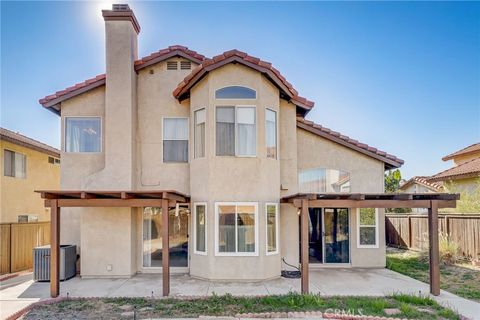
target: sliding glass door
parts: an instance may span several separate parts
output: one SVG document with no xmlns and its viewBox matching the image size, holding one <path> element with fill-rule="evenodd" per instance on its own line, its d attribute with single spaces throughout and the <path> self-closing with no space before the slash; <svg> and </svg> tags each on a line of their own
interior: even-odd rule
<svg viewBox="0 0 480 320">
<path fill-rule="evenodd" d="M 349 214 L 348 209 L 333 209 L 325 208 L 323 213 L 324 243 L 324 263 L 350 263 L 349 252 Z"/>
<path fill-rule="evenodd" d="M 143 267 L 150 268 L 162 268 L 162 212 L 161 208 L 147 207 L 143 211 Z M 169 255 L 171 267 L 188 267 L 188 247 L 189 213 L 187 208 L 183 207 L 174 208 L 169 211 Z"/>
</svg>

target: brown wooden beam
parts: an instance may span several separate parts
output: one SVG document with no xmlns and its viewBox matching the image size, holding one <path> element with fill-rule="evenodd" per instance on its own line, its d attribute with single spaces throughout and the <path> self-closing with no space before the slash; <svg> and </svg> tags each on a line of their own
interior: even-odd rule
<svg viewBox="0 0 480 320">
<path fill-rule="evenodd" d="M 169 257 L 169 207 L 167 199 L 163 199 L 161 207 L 162 207 L 162 261 L 163 283 L 162 281 L 163 287 L 163 296 L 168 296 L 170 291 L 170 280 Z"/>
<path fill-rule="evenodd" d="M 61 207 L 161 207 L 162 199 L 112 199 L 100 199 L 97 198 L 93 199 L 58 199 L 58 206 Z M 45 200 L 45 206 L 49 208 L 51 200 Z"/>
<path fill-rule="evenodd" d="M 303 295 L 309 293 L 309 280 L 308 263 L 309 255 L 308 251 L 309 241 L 308 229 L 309 209 L 309 201 L 305 198 L 302 202 L 301 212 L 300 216 L 301 240 L 301 291 Z"/>
<path fill-rule="evenodd" d="M 321 207 L 338 208 L 429 208 L 431 204 L 431 200 L 361 200 L 334 199 L 327 199 L 323 200 L 309 200 L 309 206 L 312 207 L 323 208 Z M 438 203 L 438 208 L 456 208 L 456 200 L 434 200 Z"/>
<path fill-rule="evenodd" d="M 60 208 L 57 203 L 57 200 L 50 200 L 51 216 L 51 233 L 50 256 L 50 292 L 52 299 L 58 296 L 60 292 L 60 284 L 59 280 L 60 274 Z"/>
<path fill-rule="evenodd" d="M 440 286 L 439 251 L 438 218 L 438 205 L 436 200 L 431 201 L 431 206 L 428 211 L 429 249 L 429 260 L 430 282 L 430 293 L 436 296 L 440 295 Z"/>
<path fill-rule="evenodd" d="M 180 202 L 183 203 L 187 202 L 187 199 L 185 197 L 169 192 L 164 192 L 162 196 L 163 198 L 176 201 L 176 202 Z"/>
</svg>

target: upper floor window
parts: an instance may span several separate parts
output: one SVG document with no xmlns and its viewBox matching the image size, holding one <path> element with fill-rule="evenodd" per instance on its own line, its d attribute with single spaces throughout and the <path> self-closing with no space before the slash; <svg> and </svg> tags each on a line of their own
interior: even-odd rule
<svg viewBox="0 0 480 320">
<path fill-rule="evenodd" d="M 101 152 L 101 117 L 67 117 L 65 124 L 65 152 Z"/>
<path fill-rule="evenodd" d="M 226 87 L 216 90 L 215 94 L 215 98 L 218 99 L 256 99 L 256 91 L 252 89 L 246 87 L 238 86 L 228 86 L 230 87 Z"/>
<path fill-rule="evenodd" d="M 49 156 L 48 159 L 48 163 L 52 164 L 56 164 L 59 165 L 60 163 L 60 159 Z"/>
<path fill-rule="evenodd" d="M 23 154 L 8 150 L 4 149 L 4 176 L 7 176 L 17 178 L 22 178 L 22 179 L 26 178 L 26 156 Z"/>
<path fill-rule="evenodd" d="M 205 108 L 203 108 L 194 112 L 194 119 L 195 123 L 194 134 L 194 146 L 195 144 L 194 152 L 195 158 L 201 158 L 205 156 L 205 142 L 206 136 L 205 138 L 206 128 L 206 112 Z"/>
<path fill-rule="evenodd" d="M 299 188 L 301 193 L 315 193 L 338 192 L 350 192 L 350 174 L 345 171 L 333 169 L 317 168 L 312 169 L 308 169 L 300 171 L 299 176 Z"/>
<path fill-rule="evenodd" d="M 163 118 L 163 162 L 188 162 L 188 118 Z"/>
<path fill-rule="evenodd" d="M 266 136 L 267 158 L 271 158 L 275 159 L 277 157 L 276 124 L 276 112 L 272 110 L 268 109 L 266 109 L 266 129 L 265 127 Z"/>
<path fill-rule="evenodd" d="M 216 108 L 216 156 L 256 156 L 256 132 L 255 107 L 247 106 L 224 106 Z"/>
</svg>

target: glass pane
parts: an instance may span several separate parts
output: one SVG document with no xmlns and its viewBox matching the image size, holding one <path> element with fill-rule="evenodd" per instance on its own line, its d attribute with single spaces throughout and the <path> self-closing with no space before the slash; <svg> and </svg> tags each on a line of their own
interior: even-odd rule
<svg viewBox="0 0 480 320">
<path fill-rule="evenodd" d="M 266 137 L 267 157 L 270 158 L 276 158 L 276 112 L 267 109 L 266 112 Z"/>
<path fill-rule="evenodd" d="M 89 118 L 86 117 L 82 118 L 66 118 L 66 152 L 101 152 L 101 129 L 100 118 Z"/>
<path fill-rule="evenodd" d="M 143 267 L 162 267 L 162 213 L 160 208 L 146 207 L 143 212 Z M 188 267 L 188 213 L 185 208 L 179 207 L 178 214 L 174 208 L 169 211 L 169 254 L 170 266 L 175 267 Z"/>
<path fill-rule="evenodd" d="M 164 140 L 163 143 L 163 162 L 188 162 L 188 141 L 184 140 Z"/>
<path fill-rule="evenodd" d="M 8 176 L 13 177 L 15 176 L 15 168 L 14 170 L 15 165 L 15 161 L 14 152 L 8 150 L 4 150 L 4 176 Z"/>
<path fill-rule="evenodd" d="M 229 86 L 231 87 L 227 87 L 216 90 L 215 94 L 215 98 L 218 99 L 254 99 L 256 98 L 256 94 L 255 90 L 248 88 L 240 86 Z"/>
<path fill-rule="evenodd" d="M 235 156 L 235 120 L 234 107 L 217 107 L 216 118 L 216 155 L 221 156 Z"/>
<path fill-rule="evenodd" d="M 376 224 L 376 212 L 374 208 L 361 208 L 360 211 L 360 225 L 363 226 L 375 226 Z"/>
<path fill-rule="evenodd" d="M 26 156 L 22 154 L 16 153 L 15 154 L 15 177 L 18 178 L 25 178 L 26 176 Z"/>
<path fill-rule="evenodd" d="M 237 209 L 237 224 L 238 252 L 255 252 L 255 206 L 245 206 L 239 205 Z"/>
<path fill-rule="evenodd" d="M 299 184 L 300 192 L 305 193 L 320 193 L 325 192 L 326 188 L 325 186 L 326 180 L 326 173 L 325 169 L 321 168 L 302 170 L 299 174 Z"/>
<path fill-rule="evenodd" d="M 349 173 L 341 170 L 331 169 L 326 169 L 326 192 L 350 192 L 350 177 Z"/>
<path fill-rule="evenodd" d="M 309 263 L 323 263 L 323 253 L 322 230 L 322 218 L 321 214 L 322 212 L 320 208 L 309 208 Z"/>
<path fill-rule="evenodd" d="M 360 235 L 360 245 L 376 245 L 376 228 L 374 227 L 360 227 L 359 231 Z"/>
<path fill-rule="evenodd" d="M 348 213 L 348 209 L 325 209 L 324 213 L 325 247 L 325 263 L 349 263 L 349 232 Z"/>
<path fill-rule="evenodd" d="M 277 225 L 276 221 L 277 217 L 276 212 L 276 206 L 274 205 L 267 205 L 267 251 L 270 252 L 274 252 L 277 250 L 276 237 L 277 231 L 276 229 Z"/>
<path fill-rule="evenodd" d="M 205 205 L 197 205 L 196 208 L 196 250 L 200 252 L 205 252 L 205 235 L 206 237 L 205 230 L 206 222 L 205 209 Z"/>
<path fill-rule="evenodd" d="M 163 139 L 166 140 L 188 140 L 188 120 L 185 118 L 164 118 Z"/>
<path fill-rule="evenodd" d="M 235 237 L 235 206 L 224 205 L 218 207 L 219 221 L 219 227 L 218 252 L 236 252 Z"/>
<path fill-rule="evenodd" d="M 254 156 L 256 153 L 256 138 L 255 115 L 255 108 L 247 107 L 237 108 L 237 155 L 244 156 Z"/>
<path fill-rule="evenodd" d="M 195 129 L 194 133 L 195 135 L 194 139 L 195 143 L 195 151 L 194 149 L 195 158 L 204 157 L 205 155 L 205 109 L 203 109 L 195 112 Z"/>
</svg>

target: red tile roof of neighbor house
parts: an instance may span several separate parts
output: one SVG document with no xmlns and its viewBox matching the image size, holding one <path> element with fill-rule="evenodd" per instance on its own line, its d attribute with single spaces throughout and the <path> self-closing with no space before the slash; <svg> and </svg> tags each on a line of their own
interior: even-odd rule
<svg viewBox="0 0 480 320">
<path fill-rule="evenodd" d="M 209 59 L 198 53 L 183 46 L 175 45 L 159 51 L 135 61 L 135 69 L 136 71 L 175 56 L 179 56 L 199 64 L 178 86 L 173 93 L 175 97 L 181 99 L 187 95 L 191 87 L 207 73 L 226 64 L 234 62 L 239 63 L 252 68 L 266 75 L 293 103 L 307 112 L 314 106 L 314 102 L 308 100 L 298 95 L 298 93 L 288 81 L 270 63 L 248 55 L 246 53 L 236 50 L 231 50 Z M 39 100 L 40 104 L 58 114 L 60 109 L 56 105 L 65 100 L 105 84 L 106 75 L 102 74 L 87 80 L 43 98 Z"/>
<path fill-rule="evenodd" d="M 460 150 L 450 154 L 442 158 L 443 161 L 447 161 L 452 159 L 458 156 L 468 155 L 469 154 L 476 153 L 480 153 L 480 143 L 477 143 L 473 144 Z"/>
<path fill-rule="evenodd" d="M 285 77 L 282 76 L 278 69 L 274 68 L 271 63 L 249 55 L 247 53 L 234 49 L 225 52 L 210 59 L 206 59 L 189 74 L 177 87 L 173 92 L 174 97 L 180 100 L 187 96 L 190 89 L 209 72 L 221 67 L 229 63 L 239 63 L 256 70 L 260 72 L 266 76 L 290 99 L 292 103 L 306 110 L 307 111 L 314 107 L 314 102 L 310 101 L 303 97 L 299 96 L 297 90 L 295 90 L 292 84 L 287 81 Z"/>
<path fill-rule="evenodd" d="M 402 185 L 401 185 L 399 189 L 404 189 L 410 185 L 414 183 L 417 183 L 438 192 L 442 191 L 443 187 L 443 186 L 437 183 L 430 181 L 429 182 L 430 177 L 416 176 L 414 177 L 413 177 L 407 181 Z"/>
<path fill-rule="evenodd" d="M 405 162 L 395 156 L 382 151 L 344 135 L 308 120 L 297 116 L 297 126 L 310 132 L 325 138 L 349 148 L 381 161 L 385 163 L 387 169 L 398 168 Z"/>
<path fill-rule="evenodd" d="M 60 157 L 60 150 L 59 150 L 39 141 L 25 136 L 19 133 L 14 132 L 4 128 L 0 128 L 0 140 L 8 141 L 9 142 L 42 152 L 56 157 Z"/>
<path fill-rule="evenodd" d="M 428 181 L 440 181 L 453 180 L 474 177 L 480 177 L 480 157 L 468 161 L 434 175 Z"/>
</svg>

